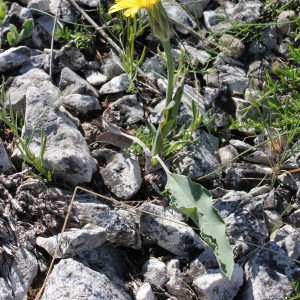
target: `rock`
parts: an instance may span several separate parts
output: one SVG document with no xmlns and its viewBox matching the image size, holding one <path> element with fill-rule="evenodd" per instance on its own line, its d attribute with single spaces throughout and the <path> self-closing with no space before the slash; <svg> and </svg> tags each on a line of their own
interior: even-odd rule
<svg viewBox="0 0 300 300">
<path fill-rule="evenodd" d="M 105 184 L 113 194 L 114 193 L 118 198 L 126 200 L 129 199 L 137 193 L 140 187 L 142 182 L 141 171 L 137 160 L 129 155 L 124 151 L 116 154 L 112 162 L 106 165 L 100 172 L 103 178 Z"/>
<path fill-rule="evenodd" d="M 189 11 L 193 16 L 197 18 L 201 18 L 204 10 L 208 4 L 209 4 L 210 0 L 201 0 L 196 2 L 192 2 L 192 3 L 187 0 L 180 0 L 179 3 L 183 5 L 183 7 Z"/>
<path fill-rule="evenodd" d="M 193 284 L 196 290 L 197 294 L 200 299 L 219 300 L 231 300 L 235 297 L 243 283 L 243 269 L 237 264 L 235 264 L 232 275 L 231 280 L 229 280 L 221 273 L 220 269 L 216 270 L 208 270 L 208 273 L 200 276 L 193 281 Z"/>
<path fill-rule="evenodd" d="M 139 100 L 138 102 L 137 98 L 135 94 L 133 95 L 128 95 L 124 96 L 120 99 L 111 103 L 106 111 L 108 113 L 110 122 L 120 127 L 127 126 L 131 125 L 140 121 L 140 119 L 144 117 L 143 105 Z"/>
<path fill-rule="evenodd" d="M 84 70 L 83 72 L 86 79 L 91 85 L 95 86 L 99 86 L 103 84 L 107 81 L 107 77 L 100 73 L 100 71 L 94 70 Z"/>
<path fill-rule="evenodd" d="M 78 49 L 76 46 L 74 41 L 71 41 L 63 47 L 58 51 L 53 53 L 53 62 L 52 69 L 53 67 L 53 72 L 58 72 L 62 71 L 62 73 L 66 71 L 66 68 L 73 70 L 82 70 L 87 64 L 87 62 L 84 56 Z M 49 66 L 45 67 L 49 70 L 50 66 L 50 64 Z M 82 78 L 81 81 L 85 81 Z M 49 65 L 50 63 L 50 59 L 49 61 Z M 63 77 L 63 75 L 60 76 Z"/>
<path fill-rule="evenodd" d="M 227 35 L 222 35 L 220 39 L 221 46 L 220 49 L 224 55 L 227 55 L 236 59 L 237 59 L 244 53 L 245 47 L 243 43 L 237 38 L 233 36 L 226 34 Z"/>
<path fill-rule="evenodd" d="M 7 154 L 5 147 L 1 138 L 0 139 L 0 172 L 3 173 L 11 173 L 14 169 L 14 167 Z"/>
<path fill-rule="evenodd" d="M 108 206 L 102 204 L 98 201 L 94 201 L 89 198 L 88 199 L 74 202 L 74 210 L 78 219 L 79 219 L 82 225 L 90 223 L 100 227 L 104 227 L 107 231 L 107 241 L 115 247 L 119 246 L 123 246 L 130 247 L 134 249 L 141 249 L 141 241 L 140 236 L 136 228 L 134 223 L 127 221 L 122 215 L 115 211 L 111 211 Z"/>
<path fill-rule="evenodd" d="M 271 210 L 267 210 L 263 213 L 265 213 L 265 218 L 266 224 L 269 234 L 272 234 L 273 231 L 283 226 L 283 224 L 281 220 L 281 216 L 279 215 L 277 211 Z"/>
<path fill-rule="evenodd" d="M 99 102 L 99 100 L 95 97 L 90 95 L 78 94 L 71 94 L 64 97 L 61 97 L 61 103 L 72 109 L 73 109 L 78 112 L 83 114 L 87 114 L 89 110 L 90 111 L 99 110 L 101 109 Z"/>
<path fill-rule="evenodd" d="M 212 250 L 213 249 L 209 248 L 205 250 L 191 263 L 190 268 L 190 269 L 192 268 L 200 262 L 201 264 L 204 268 L 204 270 L 211 269 L 217 269 L 219 265 L 215 255 Z M 198 276 L 204 274 L 202 273 L 200 273 Z M 194 276 L 194 277 L 198 277 L 196 276 Z"/>
<path fill-rule="evenodd" d="M 61 72 L 60 82 L 59 83 L 59 87 L 62 92 L 64 92 L 64 95 L 77 94 L 87 94 L 96 97 L 98 97 L 98 93 L 96 89 L 69 68 L 65 67 Z"/>
<path fill-rule="evenodd" d="M 278 176 L 278 180 L 283 184 L 287 186 L 292 189 L 292 190 L 297 191 L 296 195 L 299 199 L 300 195 L 300 174 L 298 173 L 284 173 Z"/>
<path fill-rule="evenodd" d="M 167 290 L 169 294 L 178 298 L 176 299 L 186 300 L 190 300 L 194 299 L 194 294 L 184 281 L 180 278 L 171 276 L 170 280 L 165 284 Z"/>
<path fill-rule="evenodd" d="M 42 25 L 37 24 L 34 26 L 34 30 L 30 38 L 31 38 L 32 44 L 35 49 L 38 49 L 42 51 L 42 50 L 47 49 L 51 47 L 51 34 L 50 36 L 46 29 L 44 29 Z M 49 64 L 48 60 L 50 59 L 48 58 L 45 65 Z M 52 22 L 53 24 L 53 19 Z"/>
<path fill-rule="evenodd" d="M 82 122 L 81 126 L 84 133 L 84 137 L 88 145 L 89 145 L 95 142 L 98 135 L 99 136 L 101 133 L 101 131 L 98 126 L 92 125 L 91 123 L 87 122 L 83 123 Z M 92 152 L 92 155 L 94 158 L 93 154 Z"/>
<path fill-rule="evenodd" d="M 103 60 L 101 64 L 100 73 L 107 77 L 107 81 L 109 81 L 115 77 L 116 77 L 124 73 L 124 70 L 121 65 L 120 59 L 111 51 Z"/>
<path fill-rule="evenodd" d="M 262 34 L 261 36 L 263 44 L 265 45 L 268 50 L 270 50 L 274 49 L 275 46 L 279 37 L 278 35 L 276 26 L 272 25 L 271 26 L 267 26 L 262 29 Z"/>
<path fill-rule="evenodd" d="M 262 62 L 262 60 L 256 60 L 252 62 L 251 62 L 248 68 L 247 77 L 251 79 L 250 83 L 249 84 L 249 88 L 251 88 L 255 91 L 259 88 L 261 89 L 263 85 L 263 83 L 265 79 L 265 67 Z"/>
<path fill-rule="evenodd" d="M 290 258 L 294 259 L 298 259 L 300 255 L 300 230 L 289 225 L 284 225 L 282 228 L 278 229 L 272 233 L 270 237 L 270 241 L 274 241 L 279 247 L 285 251 Z M 281 221 L 277 222 L 282 225 Z"/>
<path fill-rule="evenodd" d="M 152 258 L 146 262 L 143 266 L 142 269 L 142 273 L 146 281 L 148 281 L 160 287 L 163 287 L 170 277 L 167 272 L 167 268 L 166 266 L 163 262 L 159 261 L 155 258 Z"/>
<path fill-rule="evenodd" d="M 155 57 L 152 57 L 147 59 L 141 64 L 141 68 L 150 80 L 154 82 L 155 81 L 160 78 L 162 78 L 158 75 L 161 75 L 163 72 L 164 71 L 162 66 L 159 60 Z"/>
<path fill-rule="evenodd" d="M 195 67 L 204 67 L 208 62 L 211 58 L 211 55 L 206 51 L 197 49 L 188 45 L 183 45 L 185 46 L 181 46 L 181 50 L 185 52 L 186 52 L 189 57 L 189 62 Z"/>
<path fill-rule="evenodd" d="M 55 265 L 46 284 L 44 292 L 41 298 L 42 300 L 71 299 L 78 299 L 83 298 L 87 300 L 104 299 L 125 300 L 129 300 L 128 295 L 124 295 L 112 282 L 106 275 L 97 272 L 70 258 L 61 260 L 57 265 Z"/>
<path fill-rule="evenodd" d="M 75 23 L 76 22 L 77 12 L 76 8 L 67 0 L 49 0 L 50 10 L 50 12 L 54 15 L 58 15 L 58 18 L 71 23 Z M 58 13 L 57 12 L 58 9 Z"/>
<path fill-rule="evenodd" d="M 32 152 L 38 157 L 41 150 L 41 135 L 40 128 L 44 128 L 44 133 L 47 137 L 46 147 L 43 159 L 43 166 L 49 170 L 54 170 L 54 175 L 75 185 L 82 182 L 89 182 L 96 167 L 95 162 L 91 155 L 87 145 L 83 137 L 74 124 L 62 113 L 58 109 L 60 104 L 59 97 L 60 91 L 49 81 L 43 81 L 38 88 L 33 86 L 29 88 L 26 93 L 26 112 L 25 116 L 26 132 L 29 138 L 33 134 L 31 142 L 29 146 Z M 45 108 L 50 108 L 45 112 Z"/>
<path fill-rule="evenodd" d="M 155 300 L 155 296 L 149 283 L 144 283 L 138 290 L 136 294 L 135 300 Z"/>
<path fill-rule="evenodd" d="M 28 61 L 31 55 L 31 52 L 29 48 L 25 46 L 20 46 L 18 47 L 13 47 L 7 50 L 0 54 L 0 72 L 5 72 L 9 70 L 15 69 L 23 64 L 27 61 Z"/>
<path fill-rule="evenodd" d="M 236 149 L 243 151 L 251 151 L 251 145 L 249 145 L 249 144 L 242 141 L 237 140 L 233 139 L 232 138 L 229 142 L 229 144 L 233 145 Z"/>
<path fill-rule="evenodd" d="M 269 166 L 274 166 L 274 160 L 268 155 L 265 152 L 261 151 L 256 151 L 244 157 L 244 160 L 255 163 L 259 164 L 263 164 Z"/>
<path fill-rule="evenodd" d="M 282 169 L 289 170 L 297 169 L 300 168 L 300 152 L 292 152 L 290 156 L 282 163 Z"/>
<path fill-rule="evenodd" d="M 226 28 L 230 28 L 232 23 L 242 24 L 255 23 L 260 16 L 260 9 L 261 3 L 257 1 L 248 1 L 246 2 L 240 2 L 236 4 L 229 2 L 224 2 L 224 10 L 213 10 L 215 11 L 208 10 L 203 12 L 204 19 L 206 26 L 210 30 L 215 33 L 222 33 L 222 29 Z"/>
<path fill-rule="evenodd" d="M 290 281 L 293 279 L 298 282 L 300 275 L 300 269 L 291 258 L 287 256 L 285 251 L 277 246 L 274 242 L 269 242 L 264 244 L 262 249 L 258 248 L 258 249 L 245 265 L 244 271 L 245 273 L 245 285 L 239 295 L 239 299 L 248 300 L 267 300 L 272 299 L 277 300 L 281 300 L 284 294 L 291 295 L 292 289 Z"/>
<path fill-rule="evenodd" d="M 253 197 L 256 196 L 266 194 L 268 194 L 270 191 L 270 185 L 266 184 L 265 185 L 259 186 L 256 187 L 250 190 L 249 195 L 250 193 Z"/>
<path fill-rule="evenodd" d="M 36 258 L 33 254 L 22 247 L 15 249 L 15 257 L 11 262 L 10 266 L 5 266 L 3 263 L 3 253 L 1 256 L 1 262 L 2 266 L 1 269 L 7 267 L 9 274 L 9 283 L 1 275 L 0 282 L 0 289 L 1 299 L 6 300 L 12 300 L 10 299 L 20 300 L 27 299 L 27 293 L 30 286 L 33 280 L 36 276 L 38 271 L 38 266 Z"/>
<path fill-rule="evenodd" d="M 84 251 L 90 250 L 99 246 L 105 242 L 107 233 L 105 228 L 100 227 L 88 224 L 84 228 L 80 229 L 65 231 L 63 234 L 58 251 L 55 258 L 64 258 L 71 257 L 80 253 Z M 60 239 L 61 234 L 60 234 L 47 238 L 41 237 L 37 237 L 36 241 L 37 245 L 43 248 L 53 257 L 57 244 Z"/>
<path fill-rule="evenodd" d="M 224 65 L 220 65 L 215 67 L 216 68 L 209 69 L 210 73 L 204 76 L 204 78 L 208 86 L 213 87 L 220 87 L 222 82 L 224 82 L 228 85 L 231 95 L 242 95 L 249 84 L 249 80 L 246 76 L 245 70 L 239 67 L 235 66 Z"/>
<path fill-rule="evenodd" d="M 253 249 L 253 245 L 262 245 L 268 237 L 268 232 L 265 221 L 264 215 L 264 211 L 262 201 L 256 197 L 248 201 L 244 198 L 242 203 L 236 210 L 223 219 L 226 225 L 226 233 L 229 238 L 234 252 L 236 256 L 240 257 L 248 253 Z"/>
<path fill-rule="evenodd" d="M 218 150 L 220 160 L 220 164 L 221 166 L 225 166 L 226 164 L 226 168 L 231 167 L 229 166 L 237 160 L 238 153 L 236 149 L 231 145 L 226 145 L 228 146 L 223 147 Z"/>
<path fill-rule="evenodd" d="M 259 55 L 265 53 L 266 49 L 266 48 L 261 42 L 254 40 L 250 42 L 248 51 L 253 54 L 255 54 Z"/>
<path fill-rule="evenodd" d="M 201 137 L 198 141 L 180 151 L 177 155 L 176 159 L 173 164 L 174 169 L 179 173 L 188 175 L 192 179 L 196 179 L 203 176 L 211 173 L 219 168 L 220 166 L 215 154 L 215 150 L 212 144 L 211 139 L 209 134 L 202 130 L 195 130 L 195 138 Z M 207 177 L 211 179 L 217 178 L 220 176 L 220 172 L 216 172 Z"/>
<path fill-rule="evenodd" d="M 235 189 L 239 190 L 248 191 L 260 184 L 262 178 L 269 179 L 269 170 L 265 169 L 260 165 L 251 164 L 247 163 L 233 163 L 232 165 L 226 172 L 225 179 L 226 177 L 226 185 L 227 189 Z M 245 180 L 245 178 L 251 178 L 251 180 Z"/>
<path fill-rule="evenodd" d="M 78 3 L 80 5 L 89 6 L 87 7 L 94 8 L 98 8 L 99 2 L 96 0 L 77 0 L 76 3 Z"/>
<path fill-rule="evenodd" d="M 287 10 L 289 11 L 282 11 L 279 15 L 277 21 L 277 27 L 281 33 L 285 36 L 289 36 L 291 32 L 295 30 L 296 26 L 297 26 L 295 22 L 291 22 L 291 21 L 296 15 L 295 11 L 291 10 Z"/>
<path fill-rule="evenodd" d="M 39 10 L 43 12 L 49 12 L 50 10 L 49 4 L 47 0 L 30 0 L 28 3 L 27 8 L 30 9 L 36 9 L 36 10 L 32 10 L 33 14 L 41 14 L 40 12 L 36 11 L 37 10 Z"/>
<path fill-rule="evenodd" d="M 170 276 L 174 276 L 175 277 L 179 275 L 180 271 L 179 266 L 180 268 L 180 263 L 178 259 L 171 259 L 170 261 L 166 263 L 167 269 L 167 271 Z"/>
<path fill-rule="evenodd" d="M 128 76 L 126 74 L 122 74 L 120 75 L 115 77 L 106 83 L 102 85 L 102 86 L 99 91 L 100 96 L 101 95 L 108 94 L 118 93 L 126 91 L 129 87 L 130 83 Z"/>
<path fill-rule="evenodd" d="M 140 230 L 141 234 L 150 239 L 163 248 L 176 255 L 183 256 L 188 256 L 197 254 L 207 248 L 207 246 L 203 240 L 189 227 L 182 223 L 184 225 L 178 224 L 178 220 L 171 214 L 165 211 L 163 207 L 144 202 L 141 207 L 142 210 L 147 211 L 156 215 L 176 221 L 174 222 L 170 221 L 144 213 L 141 214 L 140 223 Z"/>
<path fill-rule="evenodd" d="M 176 20 L 177 21 L 174 25 L 175 29 L 179 32 L 183 34 L 186 34 L 190 32 L 184 27 L 192 28 L 190 29 L 195 29 L 197 26 L 195 22 L 193 20 L 188 14 L 181 6 L 181 5 L 175 2 L 171 2 L 167 0 L 165 0 L 161 2 L 163 6 L 166 11 L 168 16 L 172 19 Z M 179 22 L 185 26 L 180 26 Z"/>
<path fill-rule="evenodd" d="M 204 92 L 203 99 L 205 107 L 206 110 L 210 109 L 212 106 L 214 100 L 216 96 L 216 94 L 218 90 L 216 88 L 204 87 Z"/>
<path fill-rule="evenodd" d="M 30 49 L 31 53 L 30 59 L 26 62 L 23 65 L 19 70 L 18 74 L 22 75 L 23 74 L 27 73 L 30 70 L 34 68 L 43 69 L 45 64 L 46 64 L 48 57 L 48 55 L 41 51 L 40 50 Z"/>
</svg>

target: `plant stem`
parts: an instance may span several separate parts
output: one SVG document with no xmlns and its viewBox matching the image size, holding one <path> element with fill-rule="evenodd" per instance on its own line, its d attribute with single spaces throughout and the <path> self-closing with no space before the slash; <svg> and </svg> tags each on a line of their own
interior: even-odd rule
<svg viewBox="0 0 300 300">
<path fill-rule="evenodd" d="M 167 87 L 166 100 L 165 107 L 167 107 L 170 102 L 171 102 L 174 88 L 174 65 L 173 56 L 172 56 L 170 40 L 166 40 L 168 41 L 161 41 L 165 52 L 167 63 L 168 83 Z"/>
</svg>

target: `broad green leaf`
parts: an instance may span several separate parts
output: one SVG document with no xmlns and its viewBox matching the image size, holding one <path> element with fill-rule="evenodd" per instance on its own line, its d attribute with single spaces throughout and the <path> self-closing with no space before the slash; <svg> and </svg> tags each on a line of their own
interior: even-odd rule
<svg viewBox="0 0 300 300">
<path fill-rule="evenodd" d="M 27 20 L 22 24 L 21 39 L 24 39 L 30 37 L 32 35 L 34 28 L 34 22 L 32 18 L 31 18 Z"/>
<path fill-rule="evenodd" d="M 7 6 L 5 2 L 4 4 L 2 0 L 0 2 L 0 27 L 3 24 L 6 16 L 7 10 Z"/>
<path fill-rule="evenodd" d="M 171 205 L 175 206 L 187 214 L 194 222 L 200 230 L 202 238 L 205 240 L 212 249 L 218 261 L 220 269 L 229 280 L 231 278 L 234 265 L 233 253 L 227 237 L 225 233 L 225 224 L 221 216 L 212 204 L 212 197 L 208 190 L 199 184 L 193 182 L 187 177 L 182 175 L 174 174 L 167 171 L 167 182 L 166 189 L 171 193 Z"/>
</svg>

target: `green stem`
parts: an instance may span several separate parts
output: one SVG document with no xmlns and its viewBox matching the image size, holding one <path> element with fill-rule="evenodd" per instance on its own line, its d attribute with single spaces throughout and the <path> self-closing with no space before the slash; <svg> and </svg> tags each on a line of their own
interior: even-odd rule
<svg viewBox="0 0 300 300">
<path fill-rule="evenodd" d="M 165 107 L 167 107 L 170 102 L 171 102 L 174 88 L 174 65 L 173 56 L 172 56 L 170 40 L 166 40 L 168 41 L 161 41 L 165 52 L 167 62 L 168 82 L 167 88 L 166 99 Z"/>
</svg>

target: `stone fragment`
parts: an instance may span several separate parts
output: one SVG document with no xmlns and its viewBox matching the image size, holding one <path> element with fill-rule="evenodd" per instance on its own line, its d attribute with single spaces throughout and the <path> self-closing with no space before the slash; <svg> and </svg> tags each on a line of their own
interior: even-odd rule
<svg viewBox="0 0 300 300">
<path fill-rule="evenodd" d="M 274 25 L 270 25 L 272 26 L 267 26 L 262 29 L 262 33 L 261 35 L 262 41 L 265 46 L 268 50 L 273 50 L 279 38 L 276 26 Z"/>
<path fill-rule="evenodd" d="M 274 166 L 274 160 L 268 155 L 265 152 L 261 151 L 256 151 L 252 153 L 251 153 L 243 158 L 246 161 L 252 162 L 258 164 L 263 164 L 269 166 Z"/>
<path fill-rule="evenodd" d="M 175 277 L 179 275 L 180 271 L 179 266 L 180 268 L 180 263 L 178 259 L 171 259 L 170 261 L 166 263 L 167 269 L 167 271 L 170 276 L 174 276 Z"/>
<path fill-rule="evenodd" d="M 59 249 L 56 255 L 56 258 L 66 258 L 71 257 L 80 253 L 84 251 L 90 250 L 99 246 L 105 242 L 107 233 L 105 228 L 100 227 L 92 225 L 86 225 L 84 228 L 80 229 L 71 230 L 64 232 L 60 244 Z M 61 234 L 59 234 L 54 236 L 46 238 L 42 237 L 37 237 L 36 241 L 37 245 L 43 248 L 53 257 L 57 244 L 60 239 Z"/>
<path fill-rule="evenodd" d="M 225 167 L 226 168 L 230 167 L 232 163 L 234 163 L 237 159 L 238 153 L 236 149 L 231 145 L 227 145 L 219 149 L 218 151 L 220 159 L 220 165 Z"/>
<path fill-rule="evenodd" d="M 1 138 L 0 139 L 0 173 L 4 173 L 8 172 L 9 173 L 13 171 L 14 169 L 14 167 L 7 154 L 5 147 Z"/>
<path fill-rule="evenodd" d="M 204 76 L 204 78 L 208 86 L 213 87 L 220 87 L 223 82 L 227 84 L 229 88 L 231 95 L 242 95 L 249 84 L 249 80 L 246 76 L 246 71 L 240 67 L 234 66 L 225 65 L 221 65 L 209 70 L 210 72 Z"/>
<path fill-rule="evenodd" d="M 239 299 L 246 300 L 266 300 L 270 299 L 275 300 L 281 300 L 284 294 L 291 295 L 292 289 L 291 282 L 293 278 L 297 282 L 300 278 L 300 269 L 291 258 L 287 256 L 284 250 L 277 246 L 275 242 L 269 242 L 264 244 L 262 249 L 258 249 L 245 265 L 244 269 L 245 275 L 245 284 L 239 296 Z"/>
<path fill-rule="evenodd" d="M 178 299 L 185 300 L 190 300 L 194 299 L 194 295 L 192 291 L 188 288 L 186 283 L 183 280 L 183 279 L 177 277 L 171 276 L 170 280 L 165 284 L 167 290 L 169 294 L 170 294 Z"/>
<path fill-rule="evenodd" d="M 66 68 L 73 70 L 82 70 L 87 64 L 87 62 L 84 56 L 79 50 L 76 46 L 74 41 L 70 41 L 58 51 L 53 53 L 53 57 L 52 66 L 53 72 L 58 72 L 66 70 Z M 46 67 L 50 69 L 50 65 Z M 49 64 L 50 64 L 50 60 L 49 59 Z M 82 81 L 84 81 L 83 78 Z"/>
<path fill-rule="evenodd" d="M 71 23 L 75 23 L 76 22 L 77 12 L 75 7 L 67 0 L 49 0 L 50 10 L 50 11 L 54 16 L 57 15 L 58 17 L 59 18 L 63 20 Z M 57 12 L 58 9 L 58 14 Z"/>
<path fill-rule="evenodd" d="M 283 222 L 282 224 L 280 213 L 279 215 L 278 212 L 274 210 L 265 210 L 265 218 L 266 224 L 269 234 L 270 234 L 275 230 L 283 226 Z"/>
<path fill-rule="evenodd" d="M 138 290 L 136 294 L 135 300 L 155 300 L 155 296 L 151 287 L 149 283 L 144 283 Z"/>
<path fill-rule="evenodd" d="M 298 259 L 300 255 L 300 230 L 289 225 L 284 225 L 282 228 L 278 229 L 272 233 L 270 237 L 270 241 L 274 241 L 279 247 L 285 251 L 290 258 L 294 259 Z"/>
<path fill-rule="evenodd" d="M 296 26 L 297 26 L 295 22 L 291 22 L 291 21 L 296 15 L 295 11 L 291 10 L 286 10 L 288 11 L 282 11 L 279 15 L 277 21 L 277 27 L 281 33 L 285 36 L 289 36 L 291 32 L 295 30 Z"/>
<path fill-rule="evenodd" d="M 95 86 L 99 86 L 103 84 L 107 81 L 107 77 L 100 73 L 100 71 L 94 70 L 84 70 L 83 72 L 86 79 L 91 85 Z"/>
<path fill-rule="evenodd" d="M 159 261 L 155 258 L 152 258 L 146 262 L 143 266 L 142 269 L 142 273 L 146 281 L 148 281 L 158 286 L 163 287 L 170 277 L 167 272 L 167 268 L 166 266 L 163 262 Z"/>
<path fill-rule="evenodd" d="M 138 102 L 137 98 L 135 94 L 133 95 L 128 95 L 124 96 L 120 99 L 110 104 L 106 112 L 109 116 L 109 121 L 114 124 L 120 127 L 127 126 L 131 125 L 140 121 L 140 119 L 144 117 L 143 105 L 139 100 Z"/>
<path fill-rule="evenodd" d="M 0 54 L 0 72 L 5 72 L 9 70 L 15 69 L 23 64 L 27 61 L 28 61 L 31 55 L 31 52 L 29 48 L 25 46 L 20 46 L 18 47 L 13 47 L 5 51 Z"/>
<path fill-rule="evenodd" d="M 158 61 L 157 57 L 152 57 L 147 59 L 141 64 L 141 68 L 150 80 L 154 82 L 155 81 L 160 78 L 162 78 L 158 75 L 160 75 L 164 72 L 163 67 L 159 60 Z"/>
<path fill-rule="evenodd" d="M 59 87 L 62 92 L 64 92 L 64 95 L 77 94 L 87 94 L 93 96 L 97 98 L 98 97 L 98 93 L 96 89 L 86 81 L 69 68 L 65 67 L 61 72 L 60 82 L 59 83 Z"/>
<path fill-rule="evenodd" d="M 204 50 L 200 50 L 188 45 L 183 45 L 185 46 L 181 46 L 181 50 L 188 54 L 189 56 L 189 62 L 195 67 L 203 67 L 207 64 L 211 57 L 211 56 L 208 52 Z"/>
<path fill-rule="evenodd" d="M 155 217 L 146 213 L 141 213 L 140 224 L 140 232 L 145 236 L 153 241 L 161 247 L 176 255 L 183 256 L 199 254 L 199 253 L 207 248 L 206 244 L 191 228 L 186 226 L 184 223 L 178 225 L 178 219 L 171 214 L 167 212 L 163 207 L 151 204 L 146 202 L 142 204 L 141 209 L 159 216 L 157 217 Z M 164 217 L 176 221 L 174 222 L 166 220 L 159 217 L 160 216 Z"/>
<path fill-rule="evenodd" d="M 15 257 L 11 262 L 10 266 L 5 265 L 3 259 L 3 254 L 1 254 L 1 268 L 8 268 L 9 276 L 9 284 L 1 275 L 0 280 L 0 291 L 1 299 L 6 300 L 20 300 L 27 299 L 28 290 L 37 274 L 38 270 L 38 264 L 35 255 L 30 252 L 26 249 L 22 247 L 15 249 Z M 4 271 L 7 272 L 7 270 Z"/>
<path fill-rule="evenodd" d="M 124 151 L 116 154 L 112 162 L 106 165 L 100 172 L 103 178 L 105 184 L 111 192 L 115 194 L 118 198 L 126 200 L 129 199 L 137 193 L 140 188 L 142 182 L 141 171 L 137 160 L 129 155 Z"/>
<path fill-rule="evenodd" d="M 102 85 L 102 86 L 99 91 L 99 94 L 102 95 L 107 94 L 111 94 L 118 93 L 126 91 L 129 87 L 130 82 L 128 77 L 126 74 L 122 74 L 120 75 L 115 77 L 106 83 Z"/>
<path fill-rule="evenodd" d="M 234 267 L 231 279 L 229 281 L 222 272 L 221 274 L 220 269 L 214 270 L 208 270 L 208 273 L 200 276 L 193 281 L 193 284 L 196 290 L 197 294 L 200 299 L 218 300 L 222 299 L 231 300 L 235 297 L 243 283 L 243 269 L 237 264 L 235 264 Z"/>
<path fill-rule="evenodd" d="M 61 103 L 72 109 L 73 109 L 78 112 L 83 114 L 87 114 L 89 110 L 90 111 L 99 110 L 101 109 L 99 102 L 99 100 L 95 97 L 90 95 L 78 94 L 71 94 L 66 96 L 61 97 Z"/>
<path fill-rule="evenodd" d="M 287 186 L 293 190 L 296 191 L 296 197 L 300 198 L 300 173 L 296 172 L 298 173 L 285 173 L 281 174 L 278 176 L 278 180 L 283 184 Z"/>
<path fill-rule="evenodd" d="M 96 0 L 76 0 L 76 4 L 77 3 L 80 5 L 87 6 L 91 8 L 98 8 L 99 2 Z"/>
<path fill-rule="evenodd" d="M 88 122 L 86 122 L 81 124 L 81 127 L 84 133 L 84 137 L 88 145 L 95 142 L 97 137 L 101 134 L 101 131 L 99 127 Z M 93 153 L 92 154 L 93 156 Z"/>
<path fill-rule="evenodd" d="M 26 93 L 26 112 L 25 116 L 26 132 L 28 136 L 34 135 L 29 146 L 32 152 L 38 157 L 41 150 L 41 128 L 43 128 L 43 134 L 47 136 L 47 140 L 46 147 L 43 159 L 43 166 L 49 170 L 54 170 L 54 175 L 75 185 L 82 182 L 89 182 L 96 169 L 96 164 L 90 153 L 89 149 L 83 137 L 74 124 L 62 113 L 59 110 L 60 103 L 59 98 L 60 91 L 49 81 L 42 81 L 38 88 L 33 86 L 29 88 Z M 48 108 L 47 112 L 45 114 L 45 108 Z"/>
<path fill-rule="evenodd" d="M 30 0 L 28 3 L 27 7 L 28 9 L 32 9 L 33 14 L 40 14 L 42 13 L 35 11 L 38 10 L 39 10 L 43 12 L 49 12 L 50 10 L 49 4 L 47 0 Z"/>
<path fill-rule="evenodd" d="M 250 153 L 251 148 L 252 148 L 250 144 L 244 142 L 239 140 L 231 139 L 229 142 L 229 144 L 233 145 L 236 149 L 243 151 L 249 151 Z"/>
<path fill-rule="evenodd" d="M 241 40 L 233 36 L 226 34 L 227 35 L 222 35 L 220 39 L 221 46 L 220 49 L 224 55 L 227 55 L 236 59 L 237 59 L 244 53 L 245 49 L 245 47 Z"/>
<path fill-rule="evenodd" d="M 111 51 L 107 56 L 105 56 L 101 64 L 100 72 L 105 76 L 106 76 L 107 80 L 108 81 L 124 73 L 124 70 L 121 65 L 120 59 Z"/>
<path fill-rule="evenodd" d="M 43 69 L 48 59 L 48 55 L 43 52 L 39 50 L 33 49 L 31 47 L 30 52 L 31 50 L 31 56 L 29 60 L 23 64 L 21 68 L 19 69 L 18 74 L 22 75 L 23 74 L 27 73 L 30 70 L 34 68 Z"/>
<path fill-rule="evenodd" d="M 177 155 L 176 159 L 173 164 L 174 168 L 178 173 L 188 175 L 192 179 L 196 179 L 203 176 L 211 173 L 218 169 L 220 166 L 215 154 L 215 150 L 213 145 L 209 134 L 202 130 L 196 130 L 194 138 L 198 138 L 200 135 L 200 139 L 196 142 L 180 151 Z M 220 177 L 220 172 L 215 172 L 206 178 L 214 179 Z"/>
<path fill-rule="evenodd" d="M 209 4 L 210 0 L 202 0 L 195 2 L 191 2 L 187 0 L 180 0 L 179 3 L 195 17 L 197 18 L 201 18 L 204 10 L 207 6 Z"/>
<path fill-rule="evenodd" d="M 168 16 L 171 18 L 175 19 L 177 21 L 174 25 L 175 29 L 181 33 L 183 34 L 187 34 L 190 32 L 184 27 L 192 28 L 190 29 L 194 29 L 198 26 L 196 24 L 186 11 L 181 5 L 176 2 L 172 2 L 165 0 L 161 2 L 166 11 Z M 180 26 L 180 23 L 184 25 L 186 26 L 184 26 Z"/>
<path fill-rule="evenodd" d="M 84 299 L 89 300 L 102 299 L 129 300 L 128 295 L 123 293 L 107 276 L 91 269 L 87 267 L 83 264 L 70 258 L 68 259 L 62 259 L 59 263 L 55 265 L 49 277 L 43 294 L 41 298 L 43 300 L 72 299 Z"/>
</svg>

